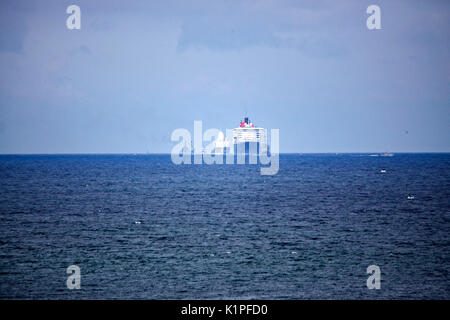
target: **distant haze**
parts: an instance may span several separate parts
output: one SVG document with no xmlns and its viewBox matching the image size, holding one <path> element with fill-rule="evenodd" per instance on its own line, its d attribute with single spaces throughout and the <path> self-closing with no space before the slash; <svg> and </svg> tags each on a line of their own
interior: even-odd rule
<svg viewBox="0 0 450 320">
<path fill-rule="evenodd" d="M 0 7 L 0 153 L 167 153 L 175 143 L 170 141 L 171 132 L 178 127 L 193 130 L 193 120 L 203 120 L 203 128 L 235 128 L 246 114 L 258 126 L 280 129 L 280 151 L 288 152 L 450 152 L 450 1 L 322 0 L 290 1 L 18 1 L 2 0 Z M 67 8 L 71 3 L 81 7 L 81 30 L 70 30 L 66 28 Z M 381 7 L 381 30 L 368 30 L 366 9 L 371 3 Z"/>
</svg>

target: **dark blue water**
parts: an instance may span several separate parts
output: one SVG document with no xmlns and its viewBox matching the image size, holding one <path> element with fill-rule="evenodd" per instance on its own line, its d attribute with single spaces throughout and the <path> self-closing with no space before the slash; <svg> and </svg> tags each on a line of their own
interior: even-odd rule
<svg viewBox="0 0 450 320">
<path fill-rule="evenodd" d="M 122 155 L 0 156 L 0 298 L 67 299 L 131 298 L 144 299 L 232 299 L 237 298 L 254 299 L 351 299 L 450 298 L 450 154 L 398 154 L 393 157 L 371 157 L 367 155 L 281 155 L 279 174 L 261 177 L 258 165 L 173 165 L 169 155 Z M 368 290 L 366 269 L 369 265 L 378 265 L 381 270 L 381 290 Z M 74 264 L 81 268 L 81 290 L 68 290 L 66 268 Z M 408 201 L 408 193 L 416 198 Z"/>
</svg>

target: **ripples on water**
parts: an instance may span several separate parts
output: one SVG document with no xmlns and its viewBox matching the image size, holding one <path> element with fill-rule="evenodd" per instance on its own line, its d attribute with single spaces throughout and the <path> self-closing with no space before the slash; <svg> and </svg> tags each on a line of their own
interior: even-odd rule
<svg viewBox="0 0 450 320">
<path fill-rule="evenodd" d="M 123 299 L 305 299 L 450 298 L 449 256 L 450 206 L 450 154 L 400 154 L 393 157 L 348 155 L 281 155 L 279 173 L 274 176 L 261 176 L 257 165 L 172 165 L 169 155 L 136 155 L 0 156 L 0 298 L 77 299 L 118 298 Z M 68 290 L 66 268 L 73 263 L 81 268 L 81 290 Z M 381 290 L 368 290 L 366 268 L 373 263 L 381 268 Z M 407 200 L 408 193 L 414 195 L 414 200 Z"/>
</svg>

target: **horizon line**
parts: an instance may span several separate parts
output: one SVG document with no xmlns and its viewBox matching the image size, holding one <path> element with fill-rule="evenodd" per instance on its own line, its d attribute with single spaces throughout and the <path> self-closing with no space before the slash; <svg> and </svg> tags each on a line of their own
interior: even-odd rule
<svg viewBox="0 0 450 320">
<path fill-rule="evenodd" d="M 391 155 L 400 154 L 449 154 L 450 151 L 420 151 L 384 152 L 370 152 L 365 151 L 361 152 L 281 152 L 277 154 L 282 155 L 314 155 L 325 154 L 329 155 L 331 154 L 335 155 L 346 154 L 371 154 L 376 155 L 393 154 Z M 124 152 L 117 152 L 111 153 L 107 152 L 93 153 L 88 152 L 86 153 L 0 153 L 0 156 L 10 156 L 45 155 L 171 155 L 171 153 L 162 152 L 160 153 L 157 152 L 153 153 L 148 152 L 146 153 Z M 191 155 L 196 155 L 195 153 L 191 153 Z"/>
</svg>

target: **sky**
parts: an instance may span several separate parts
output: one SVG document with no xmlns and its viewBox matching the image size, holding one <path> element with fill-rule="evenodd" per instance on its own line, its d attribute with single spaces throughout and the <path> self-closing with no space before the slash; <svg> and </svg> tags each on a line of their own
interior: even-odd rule
<svg viewBox="0 0 450 320">
<path fill-rule="evenodd" d="M 224 129 L 237 127 L 245 115 L 258 126 L 280 130 L 280 152 L 450 152 L 450 1 L 427 0 L 349 0 L 345 1 L 325 0 L 173 1 L 77 0 L 41 1 L 1 0 L 0 5 L 0 154 L 45 153 L 169 153 L 176 143 L 170 140 L 171 132 L 180 127 L 193 132 L 193 120 L 203 120 L 203 130 L 210 128 Z M 366 25 L 368 5 L 379 5 L 381 12 L 381 30 L 369 30 Z M 81 29 L 68 30 L 66 7 L 74 4 L 81 8 Z"/>
</svg>

